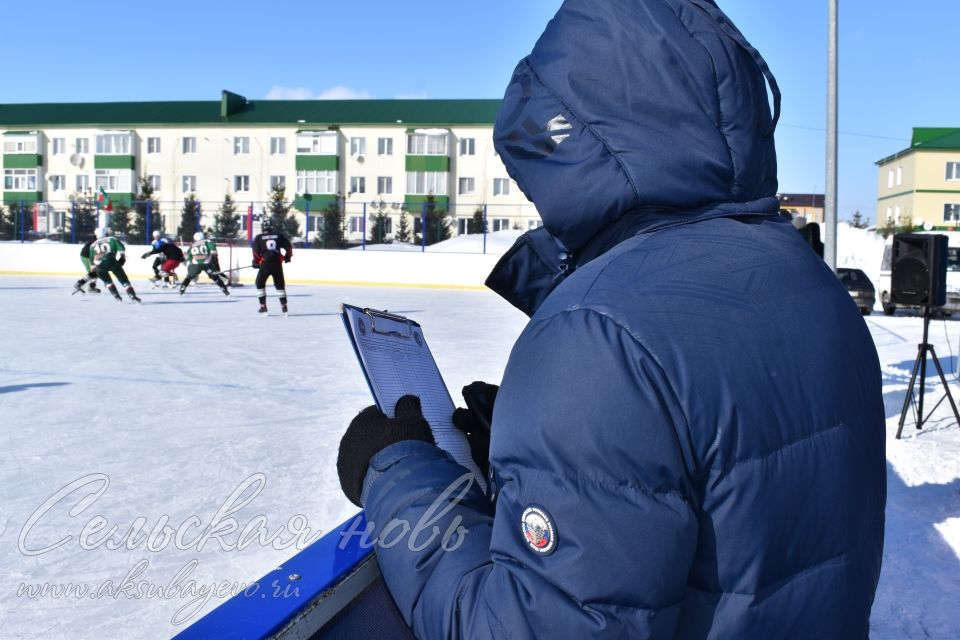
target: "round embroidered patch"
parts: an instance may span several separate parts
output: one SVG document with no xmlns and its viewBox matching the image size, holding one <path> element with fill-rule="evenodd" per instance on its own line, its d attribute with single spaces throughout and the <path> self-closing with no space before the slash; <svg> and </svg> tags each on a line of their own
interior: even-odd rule
<svg viewBox="0 0 960 640">
<path fill-rule="evenodd" d="M 539 506 L 531 505 L 524 509 L 521 518 L 521 529 L 524 537 L 530 549 L 540 555 L 548 555 L 555 550 L 557 542 L 556 530 L 552 519 L 545 509 Z"/>
</svg>

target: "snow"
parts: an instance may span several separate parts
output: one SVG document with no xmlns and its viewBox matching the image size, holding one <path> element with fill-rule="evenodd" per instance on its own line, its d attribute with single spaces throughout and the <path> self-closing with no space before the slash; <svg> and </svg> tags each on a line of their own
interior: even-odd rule
<svg viewBox="0 0 960 640">
<path fill-rule="evenodd" d="M 457 236 L 447 240 L 424 247 L 418 244 L 395 242 L 388 244 L 369 244 L 351 248 L 350 251 L 424 251 L 434 253 L 473 253 L 504 254 L 523 233 L 519 230 L 505 230 L 487 233 L 485 242 L 483 234 L 472 234 Z"/>
<path fill-rule="evenodd" d="M 68 277 L 0 276 L 0 321 L 5 337 L 0 356 L 0 569 L 8 580 L 0 595 L 0 638 L 167 638 L 224 600 L 169 588 L 178 573 L 209 590 L 240 586 L 264 574 L 356 511 L 340 493 L 334 465 L 339 440 L 349 420 L 371 400 L 337 314 L 340 302 L 386 308 L 419 320 L 452 393 L 473 380 L 497 381 L 526 318 L 490 292 L 460 290 L 319 286 L 290 286 L 291 316 L 258 317 L 252 286 L 236 288 L 228 299 L 211 285 L 199 285 L 183 296 L 136 281 L 144 305 L 118 304 L 105 295 L 71 296 Z M 919 432 L 909 417 L 902 441 L 894 438 L 923 323 L 919 316 L 874 314 L 866 319 L 880 355 L 887 420 L 888 506 L 883 570 L 872 616 L 872 638 L 960 638 L 960 431 L 945 400 Z M 227 517 L 266 536 L 280 533 L 274 544 L 249 538 L 237 549 L 238 532 L 198 541 L 197 536 L 237 491 L 249 501 Z M 929 333 L 957 399 L 960 322 L 935 320 Z M 840 234 L 840 264 L 878 266 L 882 248 L 867 231 L 850 229 Z M 104 590 L 100 594 L 28 596 L 25 586 L 69 584 Z M 943 394 L 931 366 L 926 398 L 928 411 Z M 183 534 L 180 541 L 142 535 L 164 525 Z M 128 577 L 151 593 L 108 592 Z M 113 526 L 121 548 L 110 549 L 102 541 Z M 497 242 L 509 247 L 516 235 L 506 233 Z M 270 289 L 271 315 L 279 307 Z"/>
</svg>

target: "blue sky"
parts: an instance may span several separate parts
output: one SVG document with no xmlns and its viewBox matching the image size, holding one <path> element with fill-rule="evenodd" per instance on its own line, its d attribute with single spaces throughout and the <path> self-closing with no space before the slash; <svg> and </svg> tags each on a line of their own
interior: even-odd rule
<svg viewBox="0 0 960 640">
<path fill-rule="evenodd" d="M 23 27 L 4 30 L 0 52 L 8 70 L 0 87 L 0 103 L 153 100 L 216 100 L 222 88 L 253 98 L 500 98 L 516 62 L 528 52 L 561 0 L 488 0 L 484 2 L 353 0 L 347 2 L 274 0 L 269 3 L 240 0 L 230 3 L 172 0 L 160 4 L 103 0 L 82 3 L 53 0 L 42 3 L 6 3 L 4 23 Z M 839 218 L 847 220 L 856 209 L 873 219 L 876 202 L 876 160 L 907 147 L 913 126 L 960 126 L 960 85 L 955 80 L 955 30 L 960 18 L 960 4 L 955 0 L 923 0 L 910 4 L 868 0 L 840 0 L 840 113 Z M 783 92 L 783 113 L 777 135 L 781 192 L 822 192 L 824 188 L 827 0 L 718 0 L 725 11 L 766 58 Z"/>
</svg>

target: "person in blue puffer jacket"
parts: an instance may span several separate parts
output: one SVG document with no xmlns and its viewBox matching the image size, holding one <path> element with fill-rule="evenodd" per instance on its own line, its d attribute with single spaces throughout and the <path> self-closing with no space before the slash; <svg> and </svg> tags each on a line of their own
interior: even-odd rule
<svg viewBox="0 0 960 640">
<path fill-rule="evenodd" d="M 566 0 L 510 81 L 494 128 L 495 145 L 510 175 L 536 206 L 545 226 L 522 237 L 497 265 L 487 284 L 531 317 L 510 355 L 494 406 L 489 461 L 493 501 L 476 486 L 460 490 L 466 471 L 435 445 L 414 398 L 403 398 L 393 418 L 369 409 L 352 422 L 341 445 L 338 467 L 346 495 L 363 506 L 377 536 L 389 529 L 392 541 L 376 550 L 383 578 L 405 620 L 420 638 L 865 638 L 881 565 L 886 491 L 885 420 L 879 363 L 868 328 L 841 283 L 778 211 L 774 132 L 781 102 L 776 82 L 761 56 L 711 0 Z M 456 541 L 404 528 L 427 519 L 441 532 L 457 529 Z"/>
</svg>

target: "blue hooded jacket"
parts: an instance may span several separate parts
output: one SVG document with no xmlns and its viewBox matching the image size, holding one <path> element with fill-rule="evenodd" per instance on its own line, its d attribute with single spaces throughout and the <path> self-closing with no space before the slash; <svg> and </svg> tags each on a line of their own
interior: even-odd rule
<svg viewBox="0 0 960 640">
<path fill-rule="evenodd" d="M 762 59 L 711 0 L 567 0 L 510 81 L 495 129 L 495 144 L 511 176 L 539 209 L 545 228 L 526 235 L 505 255 L 487 283 L 532 317 L 511 353 L 494 410 L 490 461 L 496 500 L 491 503 L 447 455 L 428 443 L 402 441 L 373 457 L 363 493 L 367 514 L 381 540 L 377 555 L 388 590 L 419 638 L 865 638 L 881 563 L 885 497 L 884 412 L 877 352 L 859 311 L 835 276 L 777 213 L 774 140 L 780 94 Z M 772 115 L 765 84 L 774 95 Z"/>
</svg>

